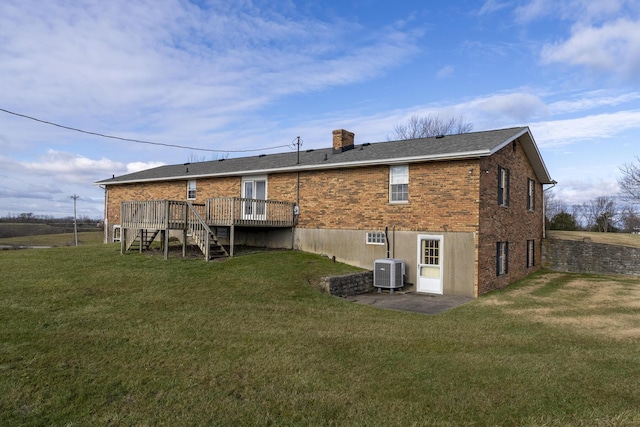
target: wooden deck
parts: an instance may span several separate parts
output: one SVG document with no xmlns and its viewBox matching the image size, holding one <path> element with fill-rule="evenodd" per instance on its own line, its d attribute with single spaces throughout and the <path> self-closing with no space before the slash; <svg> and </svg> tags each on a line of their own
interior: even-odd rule
<svg viewBox="0 0 640 427">
<path fill-rule="evenodd" d="M 145 246 L 142 241 L 147 229 L 162 233 L 166 259 L 168 255 L 168 230 L 180 230 L 184 232 L 183 246 L 186 245 L 187 231 L 194 238 L 207 260 L 211 259 L 210 253 L 214 251 L 211 245 L 217 246 L 216 251 L 233 257 L 235 227 L 271 227 L 286 228 L 295 226 L 294 203 L 278 201 L 240 198 L 210 198 L 203 204 L 197 204 L 186 201 L 165 200 L 125 201 L 121 206 L 122 253 L 126 252 L 136 240 L 140 240 L 140 251 Z M 229 227 L 230 249 L 229 253 L 220 245 L 215 231 L 216 227 Z"/>
<path fill-rule="evenodd" d="M 128 229 L 142 229 L 181 230 L 186 228 L 189 209 L 189 205 L 193 206 L 204 221 L 209 226 L 238 226 L 261 227 L 291 227 L 295 226 L 294 203 L 280 201 L 239 198 L 211 198 L 206 200 L 206 204 L 197 204 L 183 201 L 165 200 L 139 201 L 127 201 L 122 203 L 121 210 L 121 227 Z"/>
</svg>

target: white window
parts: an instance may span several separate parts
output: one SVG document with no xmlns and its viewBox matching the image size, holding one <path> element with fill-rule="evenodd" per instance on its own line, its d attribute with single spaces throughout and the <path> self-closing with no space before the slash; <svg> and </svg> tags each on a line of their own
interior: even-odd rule
<svg viewBox="0 0 640 427">
<path fill-rule="evenodd" d="M 496 247 L 496 272 L 497 276 L 501 276 L 508 273 L 508 242 L 497 242 Z"/>
<path fill-rule="evenodd" d="M 189 180 L 187 183 L 187 200 L 195 200 L 196 198 L 196 180 Z"/>
<path fill-rule="evenodd" d="M 528 179 L 527 184 L 527 209 L 531 211 L 535 210 L 535 181 L 531 179 Z"/>
<path fill-rule="evenodd" d="M 527 240 L 527 267 L 534 267 L 535 265 L 535 240 Z"/>
<path fill-rule="evenodd" d="M 409 173 L 407 164 L 402 166 L 390 166 L 390 202 L 408 202 L 408 193 Z"/>
<path fill-rule="evenodd" d="M 498 167 L 498 204 L 501 206 L 509 206 L 509 194 L 510 190 L 509 181 L 510 176 L 509 169 Z"/>
<path fill-rule="evenodd" d="M 386 242 L 385 233 L 383 232 L 367 232 L 366 237 L 366 244 L 379 245 L 384 245 Z"/>
<path fill-rule="evenodd" d="M 113 242 L 120 242 L 121 240 L 121 226 L 119 225 L 114 225 L 113 228 Z"/>
</svg>

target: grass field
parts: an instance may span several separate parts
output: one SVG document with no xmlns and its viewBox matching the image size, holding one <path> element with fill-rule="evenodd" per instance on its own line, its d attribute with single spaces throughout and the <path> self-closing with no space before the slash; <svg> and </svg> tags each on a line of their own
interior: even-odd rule
<svg viewBox="0 0 640 427">
<path fill-rule="evenodd" d="M 551 239 L 576 240 L 582 240 L 585 238 L 591 239 L 592 242 L 633 247 L 640 247 L 640 234 L 620 233 L 605 233 L 597 232 L 548 230 L 547 233 L 547 237 Z"/>
<path fill-rule="evenodd" d="M 50 246 L 54 247 L 65 246 L 71 246 L 75 244 L 74 233 L 70 232 L 71 233 L 53 234 L 31 235 L 20 236 L 0 239 L 0 245 L 15 246 Z M 103 231 L 94 231 L 90 232 L 78 232 L 78 245 L 94 245 L 103 242 L 104 236 Z"/>
<path fill-rule="evenodd" d="M 540 272 L 502 292 L 496 292 L 437 316 L 385 311 L 315 292 L 312 285 L 319 276 L 348 272 L 354 268 L 301 252 L 271 252 L 206 263 L 200 259 L 163 258 L 138 254 L 120 255 L 117 244 L 0 252 L 0 425 L 242 425 L 561 426 L 640 426 L 640 278 L 594 276 Z"/>
</svg>

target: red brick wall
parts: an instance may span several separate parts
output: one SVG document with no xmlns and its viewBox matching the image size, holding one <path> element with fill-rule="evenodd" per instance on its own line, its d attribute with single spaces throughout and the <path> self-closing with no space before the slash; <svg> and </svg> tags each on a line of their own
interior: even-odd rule
<svg viewBox="0 0 640 427">
<path fill-rule="evenodd" d="M 187 180 L 181 180 L 179 181 L 159 182 L 134 184 L 112 185 L 108 186 L 108 195 L 107 210 L 106 214 L 108 222 L 111 226 L 120 223 L 120 206 L 123 201 L 146 200 L 187 200 Z M 230 178 L 196 179 L 196 198 L 195 202 L 204 203 L 207 198 L 214 197 L 240 197 L 241 179 L 238 177 L 228 177 Z"/>
<path fill-rule="evenodd" d="M 535 174 L 520 144 L 516 143 L 515 148 L 510 144 L 489 158 L 482 158 L 481 169 L 489 173 L 481 173 L 480 238 L 478 254 L 478 278 L 480 294 L 504 287 L 538 269 L 540 265 L 541 255 L 541 242 L 543 234 L 543 189 L 541 184 L 535 180 L 535 208 L 533 212 L 527 209 L 527 179 L 535 179 Z M 510 202 L 508 207 L 498 206 L 498 167 L 508 168 L 510 172 Z M 504 241 L 509 242 L 508 273 L 498 277 L 496 273 L 496 242 Z M 526 268 L 526 242 L 531 239 L 535 240 L 535 268 Z"/>
<path fill-rule="evenodd" d="M 477 217 L 479 206 L 478 160 L 451 162 L 437 162 L 409 165 L 409 203 L 399 204 L 389 203 L 389 166 L 376 166 L 337 170 L 302 172 L 300 176 L 300 206 L 299 228 L 325 228 L 362 230 L 383 228 L 387 226 L 395 226 L 400 230 L 459 231 L 477 231 L 479 225 Z M 268 183 L 271 189 L 272 177 Z"/>
<path fill-rule="evenodd" d="M 394 225 L 401 230 L 455 231 L 478 231 L 479 187 L 479 165 L 477 160 L 449 162 L 437 162 L 409 165 L 409 202 L 402 204 L 389 203 L 389 166 L 380 166 L 320 171 L 301 172 L 298 179 L 297 173 L 272 174 L 268 178 L 268 199 L 295 202 L 297 198 L 297 184 L 299 178 L 299 198 L 301 207 L 299 227 L 307 228 L 366 229 L 378 229 Z M 186 200 L 187 181 L 132 184 L 109 186 L 108 217 L 110 225 L 119 223 L 120 203 L 129 200 L 156 200 L 161 199 Z M 196 202 L 203 202 L 210 197 L 241 197 L 241 177 L 197 179 Z"/>
</svg>

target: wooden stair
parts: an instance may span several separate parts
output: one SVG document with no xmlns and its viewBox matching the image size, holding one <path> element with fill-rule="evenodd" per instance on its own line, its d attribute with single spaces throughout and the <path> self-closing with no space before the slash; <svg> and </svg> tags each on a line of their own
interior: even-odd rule
<svg viewBox="0 0 640 427">
<path fill-rule="evenodd" d="M 209 261 L 228 257 L 228 253 L 222 244 L 220 244 L 215 233 L 205 230 L 206 229 L 195 230 L 191 229 L 192 237 L 200 249 L 206 257 L 208 252 L 208 260 Z M 206 247 L 207 237 L 207 233 L 209 236 L 209 246 L 208 251 Z"/>
<path fill-rule="evenodd" d="M 134 240 L 128 245 L 127 250 L 137 250 L 141 251 L 144 250 L 148 250 L 150 246 L 157 236 L 161 230 L 146 230 L 144 229 L 139 231 L 136 235 Z"/>
<path fill-rule="evenodd" d="M 192 237 L 204 255 L 206 261 L 228 257 L 228 253 L 224 247 L 219 242 L 217 236 L 206 223 L 198 212 L 195 206 L 191 203 L 187 202 L 188 209 L 187 220 L 187 226 Z"/>
</svg>

